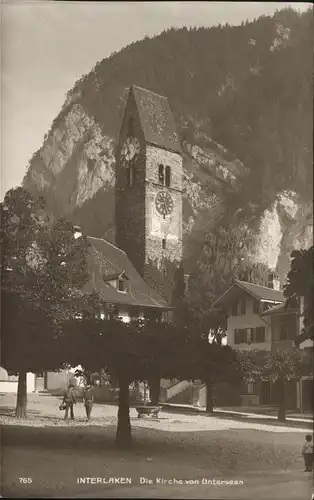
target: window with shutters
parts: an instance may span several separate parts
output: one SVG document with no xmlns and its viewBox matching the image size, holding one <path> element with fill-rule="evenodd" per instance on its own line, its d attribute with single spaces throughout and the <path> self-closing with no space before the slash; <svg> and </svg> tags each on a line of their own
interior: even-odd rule
<svg viewBox="0 0 314 500">
<path fill-rule="evenodd" d="M 258 327 L 254 329 L 253 341 L 252 339 L 252 341 L 257 343 L 261 343 L 265 342 L 266 338 L 266 331 L 265 327 Z"/>
<path fill-rule="evenodd" d="M 241 315 L 245 315 L 246 313 L 246 299 L 242 299 L 240 303 L 240 313 Z"/>
<path fill-rule="evenodd" d="M 117 282 L 117 287 L 118 291 L 123 292 L 127 291 L 125 289 L 125 284 L 124 279 L 118 279 Z"/>
<path fill-rule="evenodd" d="M 235 344 L 247 343 L 246 342 L 246 329 L 236 329 L 235 332 Z"/>
</svg>

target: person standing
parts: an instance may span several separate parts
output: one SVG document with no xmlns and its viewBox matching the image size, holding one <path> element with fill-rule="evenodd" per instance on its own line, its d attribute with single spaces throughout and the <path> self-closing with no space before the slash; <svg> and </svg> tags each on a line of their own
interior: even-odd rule
<svg viewBox="0 0 314 500">
<path fill-rule="evenodd" d="M 74 404 L 76 404 L 75 386 L 73 382 L 74 381 L 70 381 L 68 387 L 65 392 L 64 396 L 63 401 L 65 405 L 65 414 L 64 419 L 66 420 L 68 419 L 69 409 L 70 411 L 70 416 L 71 420 L 74 420 Z"/>
<path fill-rule="evenodd" d="M 94 393 L 93 388 L 92 386 L 88 384 L 85 388 L 84 393 L 84 403 L 86 412 L 87 420 L 90 420 L 91 418 L 91 414 L 93 406 L 94 400 Z"/>
<path fill-rule="evenodd" d="M 305 467 L 304 471 L 307 472 L 312 471 L 313 461 L 313 447 L 312 438 L 311 434 L 307 434 L 305 437 L 305 441 L 302 447 L 302 454 L 304 459 Z"/>
</svg>

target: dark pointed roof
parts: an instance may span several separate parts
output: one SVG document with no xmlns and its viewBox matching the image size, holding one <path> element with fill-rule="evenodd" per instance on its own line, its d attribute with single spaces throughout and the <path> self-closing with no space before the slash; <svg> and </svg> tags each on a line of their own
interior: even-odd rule
<svg viewBox="0 0 314 500">
<path fill-rule="evenodd" d="M 176 130 L 176 127 L 173 115 L 167 98 L 151 91 L 134 85 L 132 85 L 130 89 L 134 96 L 137 107 L 142 128 L 146 142 L 163 148 L 169 150 L 182 154 L 180 143 Z"/>
<path fill-rule="evenodd" d="M 98 293 L 104 301 L 113 304 L 121 304 L 155 308 L 170 309 L 164 299 L 157 294 L 154 290 L 150 289 L 128 258 L 125 252 L 103 239 L 91 237 L 86 237 L 90 245 L 90 250 L 88 258 L 88 264 L 90 279 L 84 286 L 82 291 L 90 294 L 94 292 Z M 125 275 L 125 291 L 120 291 L 114 288 L 107 280 L 117 278 L 122 275 Z"/>
</svg>

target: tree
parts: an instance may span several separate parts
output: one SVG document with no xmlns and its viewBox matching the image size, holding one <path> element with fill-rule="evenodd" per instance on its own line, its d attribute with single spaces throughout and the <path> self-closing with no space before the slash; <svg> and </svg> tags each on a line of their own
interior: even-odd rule
<svg viewBox="0 0 314 500">
<path fill-rule="evenodd" d="M 290 270 L 287 277 L 287 283 L 284 288 L 284 295 L 287 299 L 287 304 L 294 304 L 303 301 L 304 307 L 304 325 L 299 339 L 296 339 L 299 345 L 303 340 L 310 339 L 314 340 L 314 314 L 313 310 L 314 296 L 314 246 L 305 250 L 297 250 L 292 252 L 291 257 L 292 258 Z"/>
<path fill-rule="evenodd" d="M 237 351 L 243 377 L 247 381 L 254 381 L 259 380 L 263 377 L 267 377 L 271 383 L 277 383 L 279 397 L 278 406 L 278 421 L 285 421 L 286 415 L 287 381 L 294 379 L 298 379 L 303 375 L 309 375 L 311 371 L 311 357 L 306 353 L 296 349 L 288 351 L 278 350 L 271 352 L 257 350 L 243 351 Z"/>
<path fill-rule="evenodd" d="M 26 371 L 36 372 L 51 369 L 61 368 L 63 361 L 57 346 L 57 339 L 60 334 L 64 318 L 68 315 L 74 314 L 78 307 L 78 300 L 82 295 L 80 289 L 88 277 L 86 255 L 89 248 L 84 238 L 74 239 L 74 227 L 63 218 L 52 225 L 43 212 L 44 204 L 42 199 L 36 200 L 24 188 L 10 189 L 1 205 L 2 224 L 1 229 L 1 244 L 2 248 L 1 263 L 2 281 L 1 285 L 3 313 L 2 330 L 2 365 L 19 375 L 16 415 L 27 417 Z"/>
<path fill-rule="evenodd" d="M 194 316 L 208 332 L 212 328 L 212 334 L 222 336 L 226 328 L 226 317 L 223 312 L 212 308 L 215 300 L 237 279 L 263 284 L 267 281 L 268 267 L 264 264 L 253 262 L 250 256 L 250 249 L 254 239 L 253 232 L 241 214 L 224 214 L 223 218 L 219 221 L 216 227 L 209 228 L 208 233 L 206 233 L 201 252 L 195 268 L 189 279 L 187 301 Z"/>
<path fill-rule="evenodd" d="M 209 378 L 227 377 L 231 370 L 231 365 L 235 366 L 236 359 L 231 348 L 208 344 L 208 340 L 200 340 L 200 335 L 196 336 L 189 326 L 166 321 L 140 320 L 124 324 L 120 319 L 102 319 L 94 313 L 94 308 L 92 313 L 83 311 L 81 318 L 68 320 L 64 328 L 63 343 L 63 351 L 66 358 L 71 365 L 80 365 L 88 372 L 99 371 L 100 368 L 113 375 L 119 380 L 119 397 L 118 420 L 116 439 L 116 446 L 128 447 L 132 446 L 132 438 L 129 411 L 129 383 L 136 381 L 155 380 L 161 377 L 195 380 L 200 379 L 208 382 Z"/>
<path fill-rule="evenodd" d="M 184 324 L 185 312 L 186 303 L 184 299 L 186 286 L 182 261 L 174 271 L 174 284 L 171 301 L 172 310 L 170 312 L 172 322 L 177 326 Z M 156 368 L 153 372 L 148 381 L 150 390 L 150 396 L 152 405 L 158 405 L 160 397 L 161 381 L 161 368 Z M 153 331 L 157 328 L 156 335 L 158 335 L 158 331 L 163 331 L 165 325 L 166 325 L 166 329 L 170 331 L 170 326 L 169 322 L 158 320 L 152 317 L 145 325 L 149 325 L 149 330 Z"/>
<path fill-rule="evenodd" d="M 27 418 L 27 388 L 26 384 L 28 372 L 39 373 L 50 369 L 53 370 L 62 365 L 62 357 L 58 350 L 56 331 L 50 319 L 44 310 L 37 308 L 30 302 L 21 297 L 16 293 L 3 290 L 1 300 L 2 316 L 1 366 L 5 367 L 7 370 L 18 374 L 18 388 L 16 414 L 18 418 Z"/>
<path fill-rule="evenodd" d="M 208 339 L 208 332 L 203 327 L 193 316 L 187 307 L 183 303 L 177 312 L 178 321 L 174 323 L 146 323 L 141 344 L 141 359 L 146 359 L 146 365 L 149 373 L 154 373 L 165 378 L 175 378 L 179 380 L 202 380 L 207 386 L 207 412 L 212 413 L 214 404 L 212 394 L 213 385 L 219 381 L 238 382 L 240 375 L 238 361 L 234 351 L 228 346 L 224 346 L 218 342 L 210 343 Z"/>
<path fill-rule="evenodd" d="M 119 382 L 119 396 L 118 419 L 116 442 L 116 446 L 130 447 L 132 443 L 131 429 L 129 411 L 129 386 L 132 381 L 140 378 L 136 363 L 137 357 L 137 340 L 139 332 L 133 325 L 127 324 L 119 319 L 100 319 L 100 308 L 95 315 L 95 310 L 97 303 L 93 305 L 90 300 L 86 308 L 82 311 L 80 317 L 68 319 L 64 325 L 62 340 L 62 348 L 65 357 L 72 366 L 80 364 L 85 372 L 90 373 L 103 370 L 117 378 Z M 101 311 L 106 311 L 104 303 Z"/>
<path fill-rule="evenodd" d="M 221 347 L 227 334 L 227 318 L 225 312 L 212 306 L 216 300 L 232 283 L 236 278 L 260 284 L 265 284 L 269 270 L 266 265 L 253 263 L 248 255 L 253 238 L 252 232 L 244 216 L 239 212 L 232 215 L 229 211 L 224 214 L 216 227 L 209 228 L 196 267 L 189 280 L 188 293 L 185 307 L 182 312 L 183 317 L 190 315 L 189 321 L 195 334 Z M 214 384 L 218 382 L 219 378 L 214 371 L 211 376 L 207 376 L 206 380 L 207 396 L 207 411 L 212 412 L 214 403 L 212 395 Z M 217 363 L 220 358 L 223 364 L 223 350 L 217 350 Z M 203 351 L 206 352 L 206 344 Z M 218 369 L 217 374 L 222 372 Z"/>
<path fill-rule="evenodd" d="M 203 337 L 197 336 L 191 338 L 185 347 L 185 355 L 180 357 L 185 361 L 182 370 L 181 379 L 200 380 L 206 384 L 206 413 L 212 413 L 215 405 L 213 390 L 217 383 L 222 382 L 228 382 L 228 384 L 234 385 L 240 382 L 241 376 L 240 366 L 235 351 L 229 346 L 222 345 L 218 342 L 209 342 L 208 338 L 204 335 Z"/>
</svg>

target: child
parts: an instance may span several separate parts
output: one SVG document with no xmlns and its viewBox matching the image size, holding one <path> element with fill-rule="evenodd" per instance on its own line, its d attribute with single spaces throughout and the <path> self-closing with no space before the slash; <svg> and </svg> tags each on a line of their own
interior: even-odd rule
<svg viewBox="0 0 314 500">
<path fill-rule="evenodd" d="M 91 417 L 91 413 L 93 405 L 94 400 L 93 389 L 91 385 L 87 385 L 84 392 L 84 402 L 86 413 L 87 418 L 89 421 Z"/>
<path fill-rule="evenodd" d="M 305 437 L 305 441 L 302 447 L 302 453 L 304 460 L 305 464 L 305 468 L 304 471 L 308 472 L 312 470 L 313 458 L 313 447 L 312 438 L 311 434 L 307 434 Z"/>
</svg>

